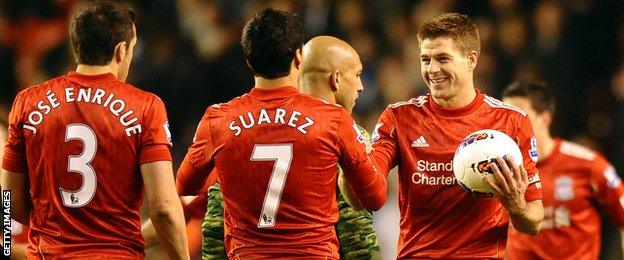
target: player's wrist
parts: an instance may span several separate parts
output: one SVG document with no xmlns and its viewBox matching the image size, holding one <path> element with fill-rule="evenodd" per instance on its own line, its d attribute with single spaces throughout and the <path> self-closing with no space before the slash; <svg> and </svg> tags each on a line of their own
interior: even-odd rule
<svg viewBox="0 0 624 260">
<path fill-rule="evenodd" d="M 524 216 L 529 209 L 529 208 L 526 202 L 522 203 L 521 203 L 511 206 L 507 206 L 506 209 L 507 212 L 510 217 L 517 216 Z"/>
</svg>

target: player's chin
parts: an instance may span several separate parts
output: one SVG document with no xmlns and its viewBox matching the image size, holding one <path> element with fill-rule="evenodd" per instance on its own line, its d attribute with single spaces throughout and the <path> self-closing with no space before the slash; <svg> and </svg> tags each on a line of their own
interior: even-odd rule
<svg viewBox="0 0 624 260">
<path fill-rule="evenodd" d="M 443 88 L 440 86 L 435 86 L 430 88 L 431 94 L 433 98 L 438 99 L 448 99 L 449 97 L 449 92 L 447 89 Z"/>
</svg>

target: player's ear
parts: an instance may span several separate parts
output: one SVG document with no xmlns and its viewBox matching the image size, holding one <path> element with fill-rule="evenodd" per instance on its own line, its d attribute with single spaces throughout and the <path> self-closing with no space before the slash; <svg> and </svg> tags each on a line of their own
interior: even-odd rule
<svg viewBox="0 0 624 260">
<path fill-rule="evenodd" d="M 473 51 L 470 52 L 467 57 L 468 61 L 468 66 L 470 71 L 474 71 L 474 68 L 475 70 L 477 64 L 478 56 L 477 52 L 473 50 Z"/>
<path fill-rule="evenodd" d="M 128 44 L 124 41 L 122 41 L 117 44 L 114 49 L 114 57 L 115 61 L 119 63 L 120 62 L 125 58 L 127 52 Z"/>
<path fill-rule="evenodd" d="M 330 79 L 330 85 L 333 92 L 337 92 L 339 89 L 341 72 L 339 70 L 335 70 L 337 71 L 332 72 Z"/>
<path fill-rule="evenodd" d="M 548 126 L 550 126 L 552 122 L 553 118 L 553 116 L 551 112 L 549 111 L 544 111 L 541 116 L 544 123 L 545 124 Z"/>
<path fill-rule="evenodd" d="M 303 69 L 302 68 L 303 60 L 302 54 L 302 50 L 300 49 L 301 48 L 297 49 L 295 54 L 296 54 L 294 59 L 295 67 L 299 70 Z"/>
</svg>

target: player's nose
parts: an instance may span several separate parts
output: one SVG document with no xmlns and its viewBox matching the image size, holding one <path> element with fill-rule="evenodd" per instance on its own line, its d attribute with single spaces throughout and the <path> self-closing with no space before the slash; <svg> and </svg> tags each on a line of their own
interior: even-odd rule
<svg viewBox="0 0 624 260">
<path fill-rule="evenodd" d="M 427 65 L 427 72 L 430 73 L 434 73 L 440 71 L 440 67 L 438 62 L 432 61 Z"/>
</svg>

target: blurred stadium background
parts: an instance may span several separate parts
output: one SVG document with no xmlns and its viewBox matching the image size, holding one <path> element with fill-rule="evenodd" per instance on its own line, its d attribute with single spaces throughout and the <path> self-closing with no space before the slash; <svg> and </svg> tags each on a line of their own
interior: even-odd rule
<svg viewBox="0 0 624 260">
<path fill-rule="evenodd" d="M 261 8 L 268 6 L 299 13 L 305 25 L 307 39 L 322 34 L 334 35 L 351 43 L 359 53 L 364 65 L 363 79 L 365 88 L 355 109 L 356 119 L 370 131 L 382 110 L 387 104 L 407 99 L 428 92 L 419 72 L 418 47 L 415 32 L 420 23 L 442 12 L 455 11 L 470 15 L 478 26 L 481 34 L 482 50 L 476 72 L 477 88 L 497 98 L 504 87 L 515 79 L 540 79 L 550 84 L 558 98 L 558 111 L 553 130 L 557 135 L 583 143 L 601 151 L 614 163 L 620 174 L 624 173 L 624 54 L 624 0 L 577 0 L 555 1 L 519 0 L 361 0 L 248 0 L 144 0 L 127 2 L 139 13 L 137 28 L 139 40 L 128 82 L 155 93 L 165 101 L 174 138 L 174 164 L 178 164 L 190 143 L 197 123 L 208 105 L 229 100 L 252 88 L 253 79 L 244 62 L 239 40 L 245 20 Z M 67 34 L 67 21 L 73 10 L 81 1 L 71 0 L 0 0 L 0 120 L 5 122 L 13 98 L 21 89 L 72 70 L 74 66 Z M 398 220 L 395 201 L 390 201 L 378 219 L 381 223 L 378 230 L 384 249 L 394 253 Z M 615 228 L 607 225 L 603 245 L 603 259 L 616 259 L 621 254 Z M 396 200 L 396 179 L 390 197 Z"/>
</svg>

